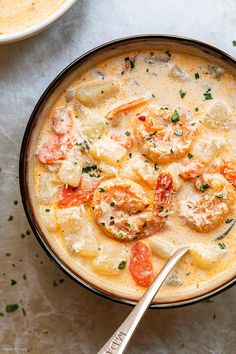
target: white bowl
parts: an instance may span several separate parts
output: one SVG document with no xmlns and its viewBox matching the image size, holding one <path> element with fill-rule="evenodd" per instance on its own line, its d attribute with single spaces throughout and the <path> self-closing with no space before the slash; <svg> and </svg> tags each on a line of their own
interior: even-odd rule
<svg viewBox="0 0 236 354">
<path fill-rule="evenodd" d="M 67 11 L 68 11 L 77 0 L 65 0 L 65 2 L 55 11 L 49 16 L 33 25 L 16 32 L 7 34 L 0 35 L 0 45 L 5 44 L 12 43 L 32 36 L 38 33 L 49 26 L 60 17 Z"/>
</svg>

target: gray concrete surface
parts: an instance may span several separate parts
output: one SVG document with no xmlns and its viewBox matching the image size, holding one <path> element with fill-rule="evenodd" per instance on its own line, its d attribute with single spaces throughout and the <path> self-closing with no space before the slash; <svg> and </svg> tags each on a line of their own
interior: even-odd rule
<svg viewBox="0 0 236 354">
<path fill-rule="evenodd" d="M 49 29 L 34 37 L 19 43 L 0 47 L 0 221 L 0 311 L 5 315 L 0 317 L 0 353 L 66 353 L 95 353 L 130 311 L 128 307 L 104 300 L 80 287 L 66 277 L 46 256 L 32 234 L 26 235 L 28 227 L 20 199 L 18 183 L 18 160 L 20 146 L 26 123 L 32 110 L 40 95 L 57 73 L 79 55 L 99 44 L 118 37 L 143 33 L 167 33 L 192 37 L 213 44 L 235 56 L 236 48 L 232 44 L 232 40 L 236 40 L 236 0 L 145 0 L 80 0 L 69 12 Z M 232 288 L 226 292 L 216 297 L 210 302 L 203 302 L 193 306 L 173 310 L 153 311 L 147 313 L 127 353 L 136 354 L 170 354 L 175 353 L 234 354 L 236 349 L 236 338 L 235 334 L 236 322 L 235 310 L 236 304 L 236 288 Z M 19 303 L 19 309 L 13 313 L 5 314 L 6 303 Z M 52 282 L 64 279 L 57 287 Z M 11 279 L 17 280 L 17 284 L 11 286 Z M 10 214 L 14 220 L 8 221 Z M 24 307 L 26 315 L 21 312 Z M 16 206 L 13 201 L 19 201 Z"/>
</svg>

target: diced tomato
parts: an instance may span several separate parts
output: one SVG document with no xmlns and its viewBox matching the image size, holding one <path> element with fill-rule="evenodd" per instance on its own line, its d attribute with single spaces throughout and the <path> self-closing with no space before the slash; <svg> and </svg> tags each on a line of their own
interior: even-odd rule
<svg viewBox="0 0 236 354">
<path fill-rule="evenodd" d="M 50 164 L 60 162 L 60 161 L 65 159 L 65 154 L 67 149 L 72 148 L 71 138 L 68 136 L 56 136 L 52 138 L 51 138 L 42 145 L 37 152 L 38 159 L 43 163 L 46 164 Z"/>
<path fill-rule="evenodd" d="M 65 107 L 61 107 L 54 111 L 52 118 L 52 126 L 54 130 L 57 135 L 61 135 L 69 133 L 73 125 L 73 121 L 72 112 L 67 110 Z"/>
<path fill-rule="evenodd" d="M 232 161 L 223 161 L 223 162 L 220 167 L 220 172 L 236 189 L 236 162 Z"/>
<path fill-rule="evenodd" d="M 158 214 L 162 212 L 163 211 L 167 211 L 167 209 L 171 206 L 173 197 L 173 179 L 170 173 L 166 172 L 164 172 L 159 174 L 157 181 L 155 190 L 154 203 L 154 209 L 157 213 Z"/>
<path fill-rule="evenodd" d="M 152 259 L 152 255 L 150 250 L 147 245 L 143 242 L 142 241 L 138 241 L 131 249 L 129 270 L 135 282 L 139 285 L 143 287 L 148 287 L 152 283 L 154 276 L 153 272 Z"/>
<path fill-rule="evenodd" d="M 66 185 L 63 186 L 59 194 L 58 201 L 58 206 L 60 207 L 64 207 L 77 206 L 83 204 L 92 200 L 94 192 L 99 182 L 100 181 L 96 178 L 92 178 L 86 176 L 86 177 L 82 176 L 79 186 L 76 188 Z M 90 178 L 90 182 L 89 183 L 89 178 Z"/>
</svg>

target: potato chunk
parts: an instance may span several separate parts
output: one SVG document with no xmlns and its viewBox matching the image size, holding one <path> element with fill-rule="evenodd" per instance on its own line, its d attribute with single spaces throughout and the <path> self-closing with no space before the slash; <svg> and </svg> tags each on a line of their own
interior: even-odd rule
<svg viewBox="0 0 236 354">
<path fill-rule="evenodd" d="M 110 243 L 105 243 L 102 247 L 98 257 L 93 261 L 92 266 L 95 271 L 102 274 L 109 275 L 114 275 L 118 274 L 121 270 L 118 268 L 121 263 L 122 262 L 126 262 L 127 258 L 127 252 L 125 246 L 122 245 L 117 243 L 113 243 L 109 242 Z"/>
<path fill-rule="evenodd" d="M 36 192 L 38 197 L 40 201 L 45 202 L 50 202 L 52 201 L 54 196 L 59 190 L 60 184 L 61 186 L 60 180 L 57 175 L 58 174 L 47 172 L 42 172 L 38 175 L 39 177 L 36 183 L 37 183 Z"/>
<path fill-rule="evenodd" d="M 171 257 L 175 250 L 173 243 L 167 240 L 163 239 L 158 236 L 155 236 L 148 238 L 148 243 L 152 251 L 152 253 L 158 257 L 165 259 L 167 259 Z"/>
<path fill-rule="evenodd" d="M 59 176 L 62 183 L 67 184 L 73 187 L 78 187 L 79 184 L 82 171 L 82 157 L 80 152 L 78 149 L 74 148 L 70 153 L 67 158 L 67 159 L 62 162 L 59 172 Z"/>
<path fill-rule="evenodd" d="M 81 218 L 83 214 L 83 208 L 82 206 L 80 207 L 72 207 L 68 208 L 60 209 L 57 210 L 57 215 L 58 223 L 60 227 L 62 232 L 66 234 L 75 232 L 79 229 L 80 225 Z"/>
<path fill-rule="evenodd" d="M 207 141 L 205 137 L 203 137 L 197 142 L 196 143 L 193 148 L 192 153 L 194 157 L 205 163 L 209 163 L 221 152 L 223 148 L 225 148 L 227 143 L 226 143 L 224 138 L 212 135 L 207 139 Z"/>
<path fill-rule="evenodd" d="M 84 257 L 89 258 L 93 258 L 97 256 L 99 251 L 98 250 L 99 246 L 98 242 L 97 237 L 96 237 L 98 233 L 96 228 L 90 223 L 89 222 L 83 223 L 81 221 L 81 226 L 79 230 L 78 234 L 73 234 L 66 237 L 67 241 L 68 240 L 73 251 Z"/>
<path fill-rule="evenodd" d="M 43 223 L 49 231 L 56 231 L 58 227 L 57 220 L 56 212 L 54 207 L 48 206 L 42 206 L 41 204 L 39 211 L 41 218 Z"/>
<path fill-rule="evenodd" d="M 90 149 L 90 152 L 93 157 L 103 162 L 113 165 L 117 165 L 121 159 L 123 159 L 126 154 L 127 154 L 127 150 L 120 145 L 114 140 L 107 136 L 99 140 L 92 145 Z"/>
<path fill-rule="evenodd" d="M 220 259 L 224 256 L 227 251 L 226 249 L 223 250 L 214 248 L 206 247 L 199 245 L 194 245 L 190 251 L 190 253 L 194 259 L 196 265 L 202 268 L 208 268 L 213 267 L 216 262 L 220 261 Z"/>
<path fill-rule="evenodd" d="M 115 79 L 111 78 L 110 79 L 95 81 L 80 86 L 77 91 L 77 97 L 82 104 L 89 107 L 93 107 L 102 102 L 106 99 L 111 97 L 118 92 L 119 88 L 119 84 L 118 83 Z"/>
</svg>

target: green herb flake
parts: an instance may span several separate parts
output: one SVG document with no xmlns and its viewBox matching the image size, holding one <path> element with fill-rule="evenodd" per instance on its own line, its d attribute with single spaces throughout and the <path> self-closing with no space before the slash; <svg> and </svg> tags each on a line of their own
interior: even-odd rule
<svg viewBox="0 0 236 354">
<path fill-rule="evenodd" d="M 155 172 L 156 171 L 160 170 L 159 169 L 159 168 L 156 162 L 154 165 Z"/>
<path fill-rule="evenodd" d="M 183 135 L 183 131 L 180 129 L 178 129 L 173 133 L 177 136 L 182 136 Z"/>
<path fill-rule="evenodd" d="M 118 235 L 119 238 L 124 238 L 124 235 L 121 231 Z"/>
<path fill-rule="evenodd" d="M 14 205 L 17 205 L 18 203 L 18 201 L 16 199 L 14 202 Z"/>
<path fill-rule="evenodd" d="M 198 112 L 199 110 L 199 108 L 197 106 L 195 109 L 195 112 Z"/>
<path fill-rule="evenodd" d="M 234 219 L 228 219 L 224 222 L 227 224 L 231 223 Z"/>
<path fill-rule="evenodd" d="M 105 189 L 103 188 L 99 188 L 99 192 L 105 192 Z"/>
<path fill-rule="evenodd" d="M 129 158 L 132 158 L 132 153 L 130 153 L 129 156 Z"/>
<path fill-rule="evenodd" d="M 188 158 L 191 159 L 193 158 L 193 154 L 192 153 L 188 153 Z"/>
<path fill-rule="evenodd" d="M 11 253 L 6 253 L 6 256 L 11 256 Z"/>
<path fill-rule="evenodd" d="M 221 249 L 226 249 L 226 245 L 223 243 L 219 243 L 218 245 L 220 248 Z"/>
<path fill-rule="evenodd" d="M 225 195 L 223 193 L 219 193 L 221 194 L 215 195 L 215 196 L 220 199 L 224 198 Z"/>
<path fill-rule="evenodd" d="M 50 212 L 50 209 L 46 208 L 48 209 L 45 209 L 45 212 Z"/>
<path fill-rule="evenodd" d="M 5 308 L 5 311 L 8 313 L 14 312 L 19 308 L 18 304 L 7 304 Z"/>
<path fill-rule="evenodd" d="M 126 131 L 125 134 L 126 136 L 130 136 L 132 134 L 128 131 Z"/>
<path fill-rule="evenodd" d="M 152 93 L 152 97 L 155 98 L 156 97 L 155 94 Z"/>
<path fill-rule="evenodd" d="M 236 46 L 236 40 L 233 40 L 232 43 L 235 48 Z"/>
<path fill-rule="evenodd" d="M 111 207 L 114 207 L 115 205 L 114 201 L 113 203 L 112 201 L 110 204 Z"/>
<path fill-rule="evenodd" d="M 97 169 L 97 165 L 93 164 L 94 165 L 87 166 L 83 168 L 82 169 L 82 173 L 88 173 L 92 171 Z"/>
<path fill-rule="evenodd" d="M 204 93 L 203 94 L 205 98 L 205 100 L 209 100 L 213 99 L 211 92 L 211 89 L 210 88 Z"/>
<path fill-rule="evenodd" d="M 180 96 L 182 99 L 186 96 L 186 92 L 182 90 L 179 91 Z"/>
<path fill-rule="evenodd" d="M 30 235 L 31 233 L 31 232 L 28 228 L 26 231 L 26 235 Z"/>
<path fill-rule="evenodd" d="M 110 216 L 110 220 L 113 220 L 114 218 L 114 216 Z"/>
<path fill-rule="evenodd" d="M 27 278 L 26 274 L 24 273 L 22 277 L 23 277 L 24 280 L 28 279 Z"/>
<path fill-rule="evenodd" d="M 4 315 L 4 313 L 0 312 L 0 317 L 3 317 Z"/>
<path fill-rule="evenodd" d="M 126 265 L 127 262 L 123 260 L 119 263 L 118 268 L 118 269 L 122 270 L 125 269 Z"/>
<path fill-rule="evenodd" d="M 14 217 L 11 215 L 8 217 L 8 221 L 12 221 Z"/>
<path fill-rule="evenodd" d="M 13 286 L 17 284 L 17 281 L 13 279 L 11 279 L 11 286 Z"/>
<path fill-rule="evenodd" d="M 203 192 L 208 188 L 209 188 L 209 185 L 207 184 L 202 184 L 199 189 L 202 193 Z"/>
<path fill-rule="evenodd" d="M 195 75 L 194 75 L 196 80 L 198 80 L 200 77 L 199 73 L 197 72 L 196 71 Z"/>
<path fill-rule="evenodd" d="M 178 110 L 175 110 L 171 118 L 171 120 L 174 124 L 175 123 L 179 121 L 179 117 L 180 117 L 178 112 L 176 111 Z"/>
</svg>

